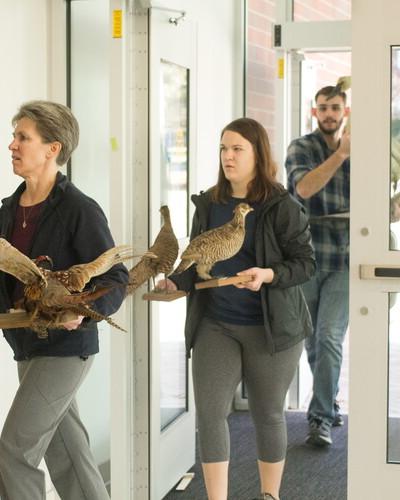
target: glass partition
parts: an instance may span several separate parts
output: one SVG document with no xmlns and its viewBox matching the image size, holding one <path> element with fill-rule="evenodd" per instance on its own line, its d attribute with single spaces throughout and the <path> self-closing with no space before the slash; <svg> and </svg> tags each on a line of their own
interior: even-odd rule
<svg viewBox="0 0 400 500">
<path fill-rule="evenodd" d="M 388 395 L 388 427 L 387 436 L 388 440 L 387 453 L 387 459 L 389 463 L 400 463 L 400 304 L 397 293 L 389 293 L 390 312 L 389 317 L 389 351 L 388 382 L 389 386 Z"/>
<path fill-rule="evenodd" d="M 327 2 L 319 0 L 293 0 L 293 20 L 301 22 L 314 21 L 328 21 L 351 20 L 351 0 L 337 0 L 333 2 Z"/>
<path fill-rule="evenodd" d="M 389 354 L 388 381 L 389 385 L 388 396 L 388 439 L 387 458 L 389 463 L 400 463 L 400 332 L 400 306 L 397 293 L 389 293 L 390 312 L 389 319 Z M 391 140 L 390 185 L 391 202 L 390 213 L 389 250 L 399 250 L 400 234 L 400 111 L 400 47 L 394 45 L 391 49 L 391 67 L 392 71 L 391 82 Z"/>
<path fill-rule="evenodd" d="M 160 182 L 161 202 L 169 206 L 172 225 L 177 239 L 185 238 L 188 234 L 188 200 L 189 196 L 188 177 L 189 162 L 188 149 L 189 69 L 161 59 L 160 96 L 160 135 L 161 141 Z M 160 332 L 160 392 L 161 430 L 165 428 L 187 409 L 187 362 L 185 353 L 184 330 L 184 321 L 186 314 L 186 301 L 182 300 L 166 303 L 160 303 L 159 310 Z"/>
<path fill-rule="evenodd" d="M 161 163 L 160 168 L 161 196 L 162 202 L 168 205 L 170 210 L 174 231 L 178 239 L 188 236 L 188 98 L 189 69 L 167 61 L 161 61 L 161 115 L 160 119 L 161 127 Z"/>
<path fill-rule="evenodd" d="M 390 186 L 391 197 L 390 216 L 390 237 L 389 246 L 390 250 L 398 250 L 400 243 L 400 160 L 400 47 L 395 46 L 391 48 L 391 66 L 392 70 L 391 87 L 391 163 Z"/>
<path fill-rule="evenodd" d="M 185 352 L 184 331 L 184 325 L 186 310 L 186 300 L 177 300 L 167 303 L 160 303 L 160 317 L 162 322 L 160 332 L 160 349 L 161 353 L 160 360 L 160 392 L 161 430 L 165 429 L 172 422 L 187 409 L 187 361 Z"/>
</svg>

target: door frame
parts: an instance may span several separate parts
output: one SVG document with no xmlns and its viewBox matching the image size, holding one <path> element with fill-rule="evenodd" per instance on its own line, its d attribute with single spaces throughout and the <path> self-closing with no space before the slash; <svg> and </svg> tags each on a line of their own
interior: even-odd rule
<svg viewBox="0 0 400 500">
<path fill-rule="evenodd" d="M 372 0 L 353 0 L 352 140 L 351 207 L 352 211 L 350 269 L 350 319 L 352 331 L 350 338 L 351 361 L 350 366 L 350 403 L 348 473 L 348 499 L 353 500 L 361 498 L 386 498 L 390 500 L 398 498 L 398 487 L 400 476 L 399 464 L 387 463 L 388 373 L 388 313 L 389 307 L 388 292 L 400 292 L 400 282 L 395 279 L 385 279 L 365 280 L 360 278 L 360 264 L 397 265 L 399 260 L 398 251 L 389 251 L 390 189 L 391 60 L 389 47 L 400 44 L 400 38 L 397 21 L 400 15 L 400 4 L 394 0 L 384 0 L 378 4 Z M 366 141 L 373 136 L 373 145 L 366 148 Z M 368 453 L 364 453 L 366 438 L 368 442 Z M 372 412 L 369 403 L 373 401 Z"/>
<path fill-rule="evenodd" d="M 186 68 L 188 72 L 188 164 L 187 229 L 184 237 L 178 240 L 181 250 L 187 245 L 190 219 L 189 212 L 189 193 L 196 191 L 194 172 L 196 155 L 197 91 L 197 25 L 190 17 L 175 24 L 171 19 L 182 16 L 183 12 L 160 7 L 151 7 L 149 11 L 149 110 L 150 116 L 149 131 L 149 219 L 150 241 L 153 241 L 159 230 L 160 220 L 158 209 L 166 201 L 161 199 L 160 172 L 160 86 L 161 65 L 160 61 L 164 60 Z M 150 362 L 149 366 L 151 387 L 150 394 L 150 500 L 161 500 L 169 491 L 195 463 L 195 420 L 194 399 L 191 378 L 190 360 L 186 359 L 186 383 L 187 410 L 161 431 L 160 404 L 161 398 L 159 381 L 161 374 L 161 356 L 160 343 L 162 331 L 162 325 L 159 319 L 159 311 L 163 304 L 154 303 L 149 305 L 150 329 Z M 185 299 L 178 299 L 183 307 L 183 315 L 186 315 Z M 182 340 L 184 343 L 184 333 L 182 324 Z"/>
</svg>

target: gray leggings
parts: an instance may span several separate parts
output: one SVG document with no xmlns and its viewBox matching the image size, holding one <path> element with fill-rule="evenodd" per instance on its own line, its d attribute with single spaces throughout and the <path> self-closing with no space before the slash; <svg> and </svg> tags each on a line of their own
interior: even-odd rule
<svg viewBox="0 0 400 500">
<path fill-rule="evenodd" d="M 303 347 L 303 341 L 286 350 L 272 355 L 267 353 L 264 326 L 245 326 L 229 324 L 204 318 L 199 327 L 193 349 L 193 373 L 194 391 L 198 421 L 200 455 L 202 463 L 229 461 L 230 449 L 229 431 L 227 420 L 236 388 L 243 377 L 248 391 L 249 408 L 255 426 L 258 455 L 259 460 L 272 463 L 282 461 L 286 456 L 287 438 L 284 404 L 286 394 L 295 372 Z"/>
</svg>

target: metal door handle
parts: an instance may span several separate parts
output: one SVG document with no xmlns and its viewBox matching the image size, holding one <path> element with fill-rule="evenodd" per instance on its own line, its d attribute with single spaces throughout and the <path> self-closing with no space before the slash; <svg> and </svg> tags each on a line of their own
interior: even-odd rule
<svg viewBox="0 0 400 500">
<path fill-rule="evenodd" d="M 359 265 L 360 275 L 360 279 L 373 279 L 400 278 L 400 266 L 394 265 Z"/>
</svg>

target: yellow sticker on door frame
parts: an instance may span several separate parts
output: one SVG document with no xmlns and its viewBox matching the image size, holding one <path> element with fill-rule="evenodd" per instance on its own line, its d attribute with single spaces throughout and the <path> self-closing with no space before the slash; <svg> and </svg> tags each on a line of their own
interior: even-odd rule
<svg viewBox="0 0 400 500">
<path fill-rule="evenodd" d="M 112 34 L 113 38 L 122 38 L 122 10 L 113 10 L 112 21 Z"/>
<path fill-rule="evenodd" d="M 278 58 L 277 63 L 277 73 L 278 79 L 283 79 L 284 77 L 284 58 Z"/>
</svg>

